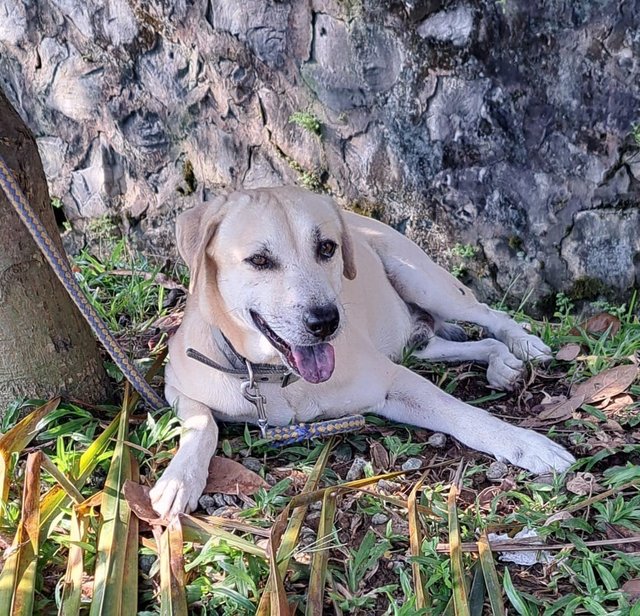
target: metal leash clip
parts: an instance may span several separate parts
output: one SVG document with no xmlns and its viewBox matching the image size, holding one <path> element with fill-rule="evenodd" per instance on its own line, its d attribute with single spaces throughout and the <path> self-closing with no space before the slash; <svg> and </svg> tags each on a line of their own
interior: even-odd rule
<svg viewBox="0 0 640 616">
<path fill-rule="evenodd" d="M 268 422 L 266 412 L 266 397 L 261 394 L 258 386 L 254 378 L 253 368 L 250 362 L 246 361 L 248 376 L 248 380 L 241 382 L 241 391 L 244 397 L 256 407 L 258 415 L 258 425 L 263 439 L 267 439 L 267 431 Z"/>
</svg>

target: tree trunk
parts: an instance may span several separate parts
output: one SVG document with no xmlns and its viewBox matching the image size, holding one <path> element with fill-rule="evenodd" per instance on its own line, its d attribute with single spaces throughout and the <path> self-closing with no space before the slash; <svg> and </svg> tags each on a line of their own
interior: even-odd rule
<svg viewBox="0 0 640 616">
<path fill-rule="evenodd" d="M 36 397 L 45 398 L 58 394 L 67 394 L 91 402 L 105 400 L 107 379 L 93 334 L 58 280 L 4 194 L 0 190 L 0 417 L 9 402 L 19 397 Z M 34 138 L 0 90 L 0 153 L 14 173 L 21 187 L 55 244 L 63 251 L 49 196 L 47 184 Z"/>
</svg>

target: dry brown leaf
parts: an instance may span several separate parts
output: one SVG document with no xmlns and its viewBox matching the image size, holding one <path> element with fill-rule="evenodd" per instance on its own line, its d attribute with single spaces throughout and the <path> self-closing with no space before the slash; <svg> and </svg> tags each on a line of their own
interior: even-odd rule
<svg viewBox="0 0 640 616">
<path fill-rule="evenodd" d="M 577 358 L 580 353 L 581 349 L 580 344 L 576 343 L 568 343 L 559 349 L 556 355 L 556 360 L 567 361 L 572 361 Z"/>
<path fill-rule="evenodd" d="M 140 519 L 152 525 L 167 525 L 167 521 L 159 517 L 153 508 L 149 497 L 150 487 L 142 485 L 130 480 L 126 480 L 123 486 L 123 495 L 133 513 Z"/>
<path fill-rule="evenodd" d="M 604 489 L 601 485 L 597 483 L 593 474 L 588 472 L 578 472 L 575 477 L 566 482 L 566 489 L 570 492 L 577 495 L 584 496 L 589 495 L 603 491 Z"/>
<path fill-rule="evenodd" d="M 493 500 L 497 495 L 513 490 L 516 486 L 515 481 L 509 477 L 503 479 L 499 485 L 493 485 L 483 489 L 477 495 L 477 499 L 480 507 L 486 509 L 490 507 Z"/>
<path fill-rule="evenodd" d="M 248 496 L 255 494 L 260 488 L 269 489 L 269 484 L 257 474 L 235 461 L 224 457 L 214 456 L 209 466 L 209 473 L 207 483 L 203 493 L 218 493 L 235 495 L 240 494 Z"/>
<path fill-rule="evenodd" d="M 543 526 L 548 526 L 553 523 L 570 519 L 574 517 L 569 511 L 560 511 L 549 516 L 544 522 Z"/>
<path fill-rule="evenodd" d="M 621 587 L 621 591 L 628 595 L 631 602 L 637 602 L 640 598 L 640 578 L 635 578 L 626 581 Z"/>
<path fill-rule="evenodd" d="M 581 403 L 592 403 L 611 398 L 625 391 L 631 385 L 638 375 L 638 367 L 634 365 L 625 365 L 612 368 L 604 371 L 571 389 L 571 397 L 584 398 Z"/>
<path fill-rule="evenodd" d="M 371 458 L 375 472 L 386 471 L 388 470 L 390 463 L 390 458 L 388 453 L 384 446 L 379 441 L 374 441 L 370 447 L 370 452 Z"/>
<path fill-rule="evenodd" d="M 559 396 L 550 399 L 548 403 L 536 406 L 534 409 L 539 411 L 538 415 L 533 417 L 528 417 L 519 424 L 525 427 L 533 427 L 555 423 L 571 418 L 574 412 L 581 406 L 584 401 L 583 397 L 579 396 L 573 396 L 568 399 L 564 396 Z"/>
<path fill-rule="evenodd" d="M 604 409 L 607 413 L 607 414 L 616 413 L 626 410 L 627 407 L 634 403 L 634 399 L 628 394 L 623 394 L 609 400 L 609 402 Z"/>
<path fill-rule="evenodd" d="M 570 331 L 570 334 L 579 335 L 579 330 L 582 330 L 590 334 L 600 335 L 608 331 L 608 335 L 612 337 L 619 331 L 621 324 L 620 320 L 615 316 L 607 312 L 603 312 L 593 316 Z"/>
</svg>

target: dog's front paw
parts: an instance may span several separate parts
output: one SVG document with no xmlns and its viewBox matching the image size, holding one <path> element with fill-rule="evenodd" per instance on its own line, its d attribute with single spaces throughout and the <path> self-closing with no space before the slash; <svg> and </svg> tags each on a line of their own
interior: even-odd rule
<svg viewBox="0 0 640 616">
<path fill-rule="evenodd" d="M 508 341 L 508 347 L 514 355 L 524 361 L 532 361 L 542 363 L 546 363 L 552 360 L 552 356 L 551 349 L 538 337 L 522 331 L 522 333 L 510 334 Z"/>
<path fill-rule="evenodd" d="M 513 427 L 507 434 L 503 435 L 502 442 L 494 453 L 495 457 L 530 471 L 536 474 L 548 473 L 553 471 L 562 472 L 569 468 L 575 461 L 573 455 L 560 445 L 546 437 L 531 430 Z"/>
<path fill-rule="evenodd" d="M 487 372 L 487 379 L 491 387 L 502 390 L 511 390 L 521 375 L 524 367 L 523 362 L 509 352 L 505 346 L 501 345 L 503 350 L 499 352 L 491 354 L 489 358 Z"/>
<path fill-rule="evenodd" d="M 180 513 L 193 511 L 197 508 L 199 499 L 206 485 L 208 474 L 208 464 L 183 463 L 176 456 L 150 492 L 151 503 L 155 511 L 163 518 L 168 520 Z"/>
</svg>

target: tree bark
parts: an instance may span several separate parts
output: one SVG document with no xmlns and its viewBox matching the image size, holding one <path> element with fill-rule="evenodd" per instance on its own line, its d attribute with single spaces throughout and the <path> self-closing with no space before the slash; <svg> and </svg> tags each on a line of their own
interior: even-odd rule
<svg viewBox="0 0 640 616">
<path fill-rule="evenodd" d="M 4 194 L 0 190 L 0 417 L 9 402 L 21 397 L 45 398 L 59 394 L 67 394 L 89 402 L 104 400 L 107 389 L 107 379 L 93 334 L 53 272 Z M 0 90 L 0 152 L 15 175 L 21 187 L 55 244 L 63 251 L 49 196 L 47 185 L 35 140 L 4 94 Z"/>
</svg>

